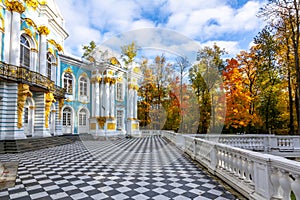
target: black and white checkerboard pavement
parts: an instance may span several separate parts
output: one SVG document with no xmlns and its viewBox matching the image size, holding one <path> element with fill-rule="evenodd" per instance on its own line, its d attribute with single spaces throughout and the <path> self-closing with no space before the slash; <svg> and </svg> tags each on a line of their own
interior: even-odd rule
<svg viewBox="0 0 300 200">
<path fill-rule="evenodd" d="M 200 170 L 195 164 L 172 145 L 158 136 L 141 138 L 125 139 L 110 141 L 79 141 L 75 143 L 46 149 L 23 153 L 15 154 L 4 154 L 0 155 L 0 161 L 19 161 L 18 174 L 15 187 L 0 191 L 0 199 L 19 199 L 23 200 L 30 199 L 94 199 L 98 200 L 103 199 L 135 199 L 139 200 L 148 199 L 156 199 L 160 200 L 169 199 L 217 199 L 221 200 L 230 199 L 235 199 L 235 197 L 227 191 L 217 182 Z"/>
</svg>

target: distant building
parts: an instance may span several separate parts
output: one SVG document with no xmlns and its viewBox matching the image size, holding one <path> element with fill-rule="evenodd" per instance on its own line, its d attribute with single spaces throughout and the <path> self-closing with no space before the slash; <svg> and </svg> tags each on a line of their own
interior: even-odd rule
<svg viewBox="0 0 300 200">
<path fill-rule="evenodd" d="M 136 65 L 122 66 L 116 57 L 95 57 L 92 62 L 65 55 L 63 50 L 64 40 L 69 36 L 64 27 L 64 20 L 53 0 L 34 0 L 12 1 L 2 0 L 0 4 L 0 56 L 0 133 L 1 139 L 18 139 L 30 137 L 45 137 L 53 135 L 89 133 L 100 135 L 133 134 L 139 130 L 139 125 L 137 119 L 137 96 L 139 69 Z"/>
</svg>

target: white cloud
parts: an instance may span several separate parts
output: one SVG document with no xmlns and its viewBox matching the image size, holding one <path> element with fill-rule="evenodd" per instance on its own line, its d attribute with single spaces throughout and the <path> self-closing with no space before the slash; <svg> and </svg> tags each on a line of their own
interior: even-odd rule
<svg viewBox="0 0 300 200">
<path fill-rule="evenodd" d="M 157 27 L 170 29 L 176 31 L 193 39 L 199 40 L 199 42 L 209 44 L 218 41 L 217 43 L 224 46 L 231 54 L 239 51 L 241 46 L 248 46 L 246 45 L 241 45 L 239 40 L 243 34 L 249 36 L 249 32 L 254 33 L 259 31 L 262 25 L 261 20 L 255 16 L 262 4 L 258 1 L 250 0 L 237 10 L 233 8 L 223 0 L 188 0 L 184 1 L 172 0 L 157 0 L 151 1 L 125 0 L 121 1 L 117 0 L 102 1 L 96 0 L 85 1 L 83 0 L 66 0 L 57 2 L 66 22 L 66 28 L 70 36 L 65 43 L 65 49 L 74 54 L 82 54 L 81 46 L 88 43 L 92 40 L 99 44 L 113 36 L 120 33 L 136 29 Z M 155 38 L 149 33 L 141 31 L 138 35 L 131 36 L 133 40 L 139 37 L 149 40 L 151 44 L 164 48 L 167 41 L 172 45 L 171 42 L 177 39 L 170 36 L 163 37 L 165 41 L 161 41 L 161 39 Z M 174 48 L 189 48 L 184 46 L 180 46 L 179 43 L 174 43 Z M 237 36 L 237 38 L 227 38 L 232 35 Z M 160 17 L 167 17 L 166 20 L 161 20 Z"/>
</svg>

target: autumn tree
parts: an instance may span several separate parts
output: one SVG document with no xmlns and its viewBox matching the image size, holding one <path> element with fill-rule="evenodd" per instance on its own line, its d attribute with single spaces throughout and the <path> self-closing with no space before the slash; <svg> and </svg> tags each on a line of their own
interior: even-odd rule
<svg viewBox="0 0 300 200">
<path fill-rule="evenodd" d="M 121 56 L 126 65 L 128 65 L 128 64 L 133 62 L 135 57 L 136 57 L 138 49 L 138 48 L 134 42 L 130 43 L 132 44 L 125 45 L 121 47 Z"/>
<path fill-rule="evenodd" d="M 300 31 L 299 26 L 300 28 L 300 2 L 296 0 L 269 0 L 269 3 L 260 10 L 260 16 L 263 16 L 268 23 L 272 25 L 277 23 L 279 21 L 286 24 L 286 27 L 288 27 L 288 32 L 290 32 L 289 38 L 291 41 L 291 49 L 293 52 L 294 57 L 293 64 L 294 68 L 295 66 L 297 84 L 296 95 L 296 102 L 298 134 L 300 134 L 300 77 L 300 68 L 299 53 Z"/>
<path fill-rule="evenodd" d="M 214 114 L 214 109 L 215 105 L 212 101 L 214 98 L 214 88 L 216 87 L 219 80 L 220 71 L 224 68 L 224 63 L 221 57 L 226 53 L 224 49 L 222 49 L 215 44 L 213 47 L 205 47 L 199 50 L 197 56 L 197 60 L 199 63 L 193 66 L 189 71 L 189 75 L 192 86 L 198 99 L 199 106 L 200 112 L 200 120 L 198 129 L 197 133 L 207 133 L 209 130 L 211 119 L 210 121 L 211 115 L 213 119 L 212 128 L 212 132 L 215 125 Z"/>
<path fill-rule="evenodd" d="M 226 115 L 225 124 L 226 128 L 230 130 L 230 132 L 242 132 L 246 131 L 246 128 L 252 121 L 253 114 L 252 116 L 249 112 L 249 110 L 251 99 L 251 94 L 246 88 L 244 84 L 244 78 L 238 62 L 238 61 L 234 59 L 229 59 L 231 60 L 227 60 L 227 65 L 223 71 L 224 85 L 226 93 Z"/>
</svg>

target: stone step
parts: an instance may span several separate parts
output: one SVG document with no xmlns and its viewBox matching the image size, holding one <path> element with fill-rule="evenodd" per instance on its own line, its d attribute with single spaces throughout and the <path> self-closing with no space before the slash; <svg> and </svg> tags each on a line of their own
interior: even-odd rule
<svg viewBox="0 0 300 200">
<path fill-rule="evenodd" d="M 0 153 L 16 153 L 25 152 L 43 149 L 73 143 L 80 140 L 80 137 L 77 135 L 63 135 L 61 136 L 55 136 L 43 138 L 31 138 L 19 140 L 8 140 L 0 141 Z"/>
</svg>

